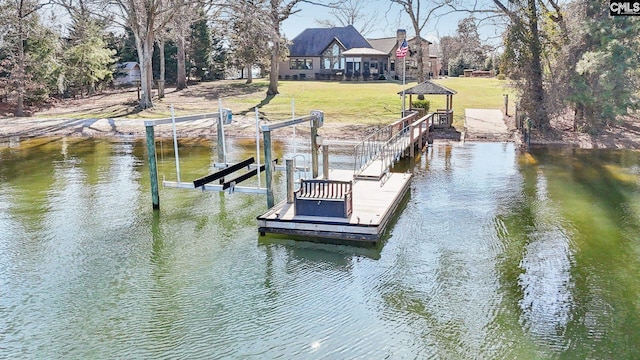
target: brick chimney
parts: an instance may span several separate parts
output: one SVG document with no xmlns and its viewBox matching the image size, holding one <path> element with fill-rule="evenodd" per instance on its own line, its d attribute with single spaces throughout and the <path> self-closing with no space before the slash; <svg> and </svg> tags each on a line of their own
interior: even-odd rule
<svg viewBox="0 0 640 360">
<path fill-rule="evenodd" d="M 404 29 L 397 29 L 397 41 L 399 45 L 406 37 L 406 30 Z"/>
</svg>

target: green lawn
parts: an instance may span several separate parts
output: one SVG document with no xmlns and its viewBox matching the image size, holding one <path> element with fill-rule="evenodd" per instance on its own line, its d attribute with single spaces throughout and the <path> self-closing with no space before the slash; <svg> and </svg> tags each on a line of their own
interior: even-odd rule
<svg viewBox="0 0 640 360">
<path fill-rule="evenodd" d="M 249 85 L 244 84 L 244 80 L 229 80 L 201 83 L 177 92 L 168 90 L 166 98 L 155 101 L 154 108 L 139 112 L 134 111 L 136 91 L 131 90 L 85 99 L 83 107 L 68 106 L 57 109 L 55 113 L 45 112 L 35 115 L 40 117 L 99 118 L 125 116 L 131 118 L 160 118 L 170 116 L 169 106 L 173 105 L 177 116 L 216 111 L 219 96 L 225 108 L 231 108 L 235 114 L 252 114 L 256 106 L 260 107 L 260 112 L 270 120 L 282 120 L 291 118 L 292 100 L 295 100 L 295 112 L 297 116 L 309 114 L 310 110 L 321 110 L 325 112 L 325 120 L 328 124 L 333 122 L 376 125 L 387 124 L 401 117 L 401 84 L 387 81 L 352 82 L 306 81 L 280 81 L 279 86 L 280 95 L 270 98 L 266 97 L 267 81 L 260 79 Z M 434 81 L 458 92 L 453 96 L 454 118 L 454 126 L 460 128 L 463 124 L 464 108 L 502 108 L 504 104 L 503 93 L 510 93 L 510 99 L 514 99 L 512 91 L 506 88 L 509 82 L 495 79 L 477 78 L 451 78 Z M 431 111 L 444 108 L 446 96 L 427 96 L 431 103 Z M 405 85 L 408 88 L 417 84 L 413 82 Z"/>
<path fill-rule="evenodd" d="M 294 98 L 296 115 L 302 115 L 316 109 L 325 111 L 325 122 L 339 122 L 361 124 L 381 124 L 388 123 L 399 118 L 401 113 L 401 96 L 397 94 L 402 90 L 402 85 L 391 82 L 332 82 L 310 81 L 280 81 L 279 86 L 280 95 L 266 100 L 264 91 L 245 96 L 224 98 L 223 103 L 237 113 L 252 111 L 254 107 L 262 102 L 259 110 L 272 120 L 285 119 L 291 116 L 291 103 Z M 453 96 L 454 122 L 455 127 L 462 127 L 465 108 L 502 108 L 504 104 L 503 94 L 508 93 L 511 101 L 514 97 L 513 91 L 507 87 L 508 82 L 495 79 L 477 78 L 450 78 L 433 81 L 458 92 Z M 444 108 L 446 100 L 445 96 L 426 96 L 431 102 L 431 110 Z M 407 88 L 417 84 L 414 82 L 406 84 Z M 257 81 L 255 85 L 260 85 L 261 81 Z"/>
</svg>

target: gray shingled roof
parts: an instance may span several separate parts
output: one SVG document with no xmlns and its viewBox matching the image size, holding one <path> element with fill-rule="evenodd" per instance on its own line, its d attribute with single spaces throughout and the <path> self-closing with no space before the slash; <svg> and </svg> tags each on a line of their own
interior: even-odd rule
<svg viewBox="0 0 640 360">
<path fill-rule="evenodd" d="M 398 41 L 396 37 L 389 37 L 387 38 L 371 39 L 367 39 L 368 42 L 376 49 L 386 53 L 389 54 L 393 51 L 396 46 Z"/>
<path fill-rule="evenodd" d="M 456 91 L 452 90 L 440 85 L 427 80 L 417 85 L 407 89 L 403 92 L 406 94 L 422 94 L 426 95 L 430 94 L 443 95 L 452 95 L 457 93 Z M 402 94 L 401 90 L 398 94 Z"/>
<path fill-rule="evenodd" d="M 306 29 L 292 40 L 292 44 L 289 48 L 290 52 L 290 56 L 300 57 L 301 56 L 320 56 L 323 51 L 336 39 L 347 49 L 356 48 L 373 48 L 367 41 L 351 24 L 345 27 L 323 28 L 310 28 Z"/>
</svg>

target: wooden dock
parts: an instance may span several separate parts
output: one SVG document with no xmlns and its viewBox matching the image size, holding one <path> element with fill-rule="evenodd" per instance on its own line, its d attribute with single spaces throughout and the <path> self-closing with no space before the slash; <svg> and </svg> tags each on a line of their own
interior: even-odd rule
<svg viewBox="0 0 640 360">
<path fill-rule="evenodd" d="M 294 204 L 284 201 L 278 204 L 262 215 L 258 216 L 258 229 L 261 235 L 268 233 L 302 236 L 306 238 L 317 238 L 372 243 L 377 243 L 383 236 L 398 207 L 409 190 L 411 174 L 405 173 L 389 173 L 384 182 L 365 180 L 355 181 L 353 185 L 353 210 L 349 218 L 344 218 L 295 215 Z M 331 170 L 329 180 L 349 181 L 353 179 L 353 172 L 345 170 Z"/>
<path fill-rule="evenodd" d="M 268 233 L 298 236 L 308 239 L 330 239 L 334 242 L 351 242 L 376 243 L 382 239 L 392 219 L 409 191 L 410 173 L 393 173 L 389 170 L 395 162 L 406 156 L 412 157 L 426 145 L 429 131 L 429 122 L 433 120 L 434 113 L 418 119 L 417 113 L 413 113 L 373 133 L 354 148 L 354 170 L 332 170 L 322 181 L 315 180 L 320 193 L 328 192 L 322 182 L 348 182 L 352 185 L 345 198 L 347 211 L 342 211 L 342 196 L 318 197 L 314 195 L 295 197 L 292 190 L 288 200 L 277 204 L 262 215 L 257 217 L 260 235 Z M 310 215 L 301 215 L 297 206 L 305 213 Z M 330 206 L 333 210 L 327 210 Z"/>
</svg>

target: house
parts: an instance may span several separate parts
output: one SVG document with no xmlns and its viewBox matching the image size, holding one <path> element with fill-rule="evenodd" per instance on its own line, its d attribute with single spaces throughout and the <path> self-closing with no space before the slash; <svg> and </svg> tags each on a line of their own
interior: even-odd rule
<svg viewBox="0 0 640 360">
<path fill-rule="evenodd" d="M 388 69 L 388 55 L 373 48 L 365 38 L 352 26 L 325 28 L 310 28 L 305 30 L 293 39 L 289 49 L 289 56 L 288 60 L 280 64 L 279 77 L 285 79 L 302 79 L 306 78 L 325 79 L 339 79 L 355 77 L 367 79 L 385 73 Z"/>
<path fill-rule="evenodd" d="M 309 78 L 322 79 L 348 80 L 353 79 L 362 80 L 391 78 L 402 79 L 402 65 L 397 66 L 398 60 L 395 53 L 397 48 L 406 37 L 406 30 L 398 29 L 395 37 L 375 39 L 365 39 L 353 26 L 349 25 L 345 27 L 323 28 L 310 28 L 305 30 L 293 39 L 289 49 L 289 58 L 280 64 L 279 77 L 283 79 L 305 79 Z M 424 71 L 425 77 L 430 74 L 437 75 L 439 70 L 437 61 L 429 56 L 429 48 L 430 42 L 421 38 L 419 42 L 415 37 L 408 40 L 409 46 L 409 52 L 406 58 L 407 72 L 407 79 L 417 79 L 417 47 L 419 43 L 423 47 Z"/>
<path fill-rule="evenodd" d="M 123 63 L 117 63 L 115 66 L 113 80 L 113 84 L 117 86 L 122 85 L 131 85 L 141 81 L 141 72 L 139 64 L 136 62 L 125 62 Z"/>
<path fill-rule="evenodd" d="M 375 49 L 388 55 L 388 62 L 389 76 L 396 79 L 402 79 L 402 64 L 398 61 L 402 62 L 406 61 L 407 72 L 406 79 L 417 80 L 418 70 L 417 52 L 419 44 L 422 46 L 423 58 L 423 72 L 425 76 L 437 76 L 439 69 L 437 60 L 430 56 L 429 48 L 432 43 L 425 39 L 414 37 L 407 40 L 409 48 L 406 58 L 397 59 L 396 55 L 396 51 L 398 47 L 406 37 L 406 30 L 402 29 L 398 29 L 396 33 L 396 37 L 391 37 L 372 39 L 366 39 Z"/>
</svg>

